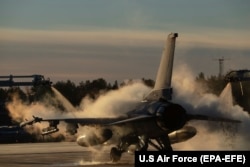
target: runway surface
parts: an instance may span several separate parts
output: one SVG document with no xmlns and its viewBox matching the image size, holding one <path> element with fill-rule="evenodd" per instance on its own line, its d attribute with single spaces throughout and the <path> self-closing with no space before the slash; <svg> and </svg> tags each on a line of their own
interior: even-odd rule
<svg viewBox="0 0 250 167">
<path fill-rule="evenodd" d="M 110 166 L 133 167 L 134 165 L 134 155 L 129 155 L 131 154 L 124 153 L 121 159 L 118 163 L 112 163 L 109 157 L 110 147 L 106 147 L 91 149 L 86 148 L 78 146 L 75 142 L 63 142 L 59 143 L 35 143 L 13 144 L 0 144 L 0 166 L 3 167 L 45 167 L 43 166 L 56 167 L 58 166 L 63 167 L 92 166 L 99 167 L 97 166 L 106 167 Z"/>
</svg>

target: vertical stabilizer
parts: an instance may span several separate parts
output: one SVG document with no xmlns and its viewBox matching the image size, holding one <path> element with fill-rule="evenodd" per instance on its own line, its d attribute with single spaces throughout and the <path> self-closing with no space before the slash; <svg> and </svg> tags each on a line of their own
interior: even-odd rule
<svg viewBox="0 0 250 167">
<path fill-rule="evenodd" d="M 178 37 L 178 33 L 173 33 L 169 34 L 167 39 L 165 45 L 162 55 L 160 63 L 157 74 L 155 85 L 152 91 L 145 99 L 146 100 L 150 100 L 150 101 L 154 100 L 158 100 L 161 98 L 167 100 L 171 100 L 172 89 L 171 86 L 172 73 L 174 57 L 175 45 L 176 38 Z"/>
</svg>

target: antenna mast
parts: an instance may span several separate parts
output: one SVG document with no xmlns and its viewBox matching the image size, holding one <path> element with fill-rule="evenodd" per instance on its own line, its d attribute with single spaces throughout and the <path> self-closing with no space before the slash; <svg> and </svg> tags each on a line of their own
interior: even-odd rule
<svg viewBox="0 0 250 167">
<path fill-rule="evenodd" d="M 223 76 L 224 70 L 224 62 L 226 59 L 225 60 L 223 56 L 222 58 L 216 59 L 214 60 L 217 60 L 219 63 L 219 77 L 221 78 Z"/>
</svg>

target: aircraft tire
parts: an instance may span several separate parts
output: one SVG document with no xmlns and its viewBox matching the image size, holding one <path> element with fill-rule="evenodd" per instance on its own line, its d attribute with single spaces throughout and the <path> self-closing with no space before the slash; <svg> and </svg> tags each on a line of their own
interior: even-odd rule
<svg viewBox="0 0 250 167">
<path fill-rule="evenodd" d="M 110 154 L 110 158 L 112 162 L 116 162 L 120 160 L 121 156 L 121 154 L 122 154 L 120 150 L 119 151 L 116 147 L 112 147 L 111 150 Z"/>
</svg>

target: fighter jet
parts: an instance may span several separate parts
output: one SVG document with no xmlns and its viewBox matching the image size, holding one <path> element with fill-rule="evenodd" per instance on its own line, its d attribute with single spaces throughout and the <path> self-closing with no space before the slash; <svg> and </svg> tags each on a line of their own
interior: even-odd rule
<svg viewBox="0 0 250 167">
<path fill-rule="evenodd" d="M 185 141 L 196 135 L 196 129 L 190 126 L 186 126 L 187 122 L 191 120 L 202 120 L 221 121 L 238 123 L 239 121 L 226 118 L 210 117 L 203 115 L 196 115 L 188 114 L 182 106 L 171 101 L 172 92 L 171 83 L 176 39 L 179 35 L 176 33 L 170 33 L 167 38 L 157 74 L 155 85 L 151 92 L 132 110 L 128 111 L 125 116 L 114 118 L 71 118 L 49 119 L 45 119 L 37 117 L 30 121 L 22 123 L 21 127 L 35 122 L 48 121 L 50 126 L 47 128 L 43 129 L 43 134 L 50 134 L 58 131 L 57 126 L 61 120 L 68 124 L 66 130 L 72 134 L 77 133 L 77 128 L 80 126 L 88 126 L 93 127 L 96 129 L 84 134 L 80 134 L 76 141 L 80 146 L 87 147 L 98 145 L 111 144 L 115 144 L 116 146 L 111 148 L 110 157 L 113 162 L 119 161 L 123 153 L 136 151 L 147 150 L 149 145 L 159 151 L 166 150 L 172 150 L 171 144 Z"/>
<path fill-rule="evenodd" d="M 246 81 L 250 81 L 250 70 L 233 70 L 229 72 L 225 75 L 225 78 L 224 76 L 225 81 L 230 82 L 237 82 Z"/>
</svg>

